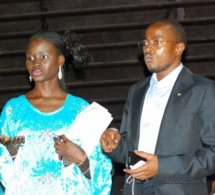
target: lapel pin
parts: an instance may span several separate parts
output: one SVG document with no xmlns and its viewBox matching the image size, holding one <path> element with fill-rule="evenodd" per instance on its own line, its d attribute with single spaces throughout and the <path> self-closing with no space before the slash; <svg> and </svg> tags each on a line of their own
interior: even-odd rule
<svg viewBox="0 0 215 195">
<path fill-rule="evenodd" d="M 182 96 L 182 93 L 177 93 L 177 97 L 178 95 L 179 97 Z"/>
</svg>

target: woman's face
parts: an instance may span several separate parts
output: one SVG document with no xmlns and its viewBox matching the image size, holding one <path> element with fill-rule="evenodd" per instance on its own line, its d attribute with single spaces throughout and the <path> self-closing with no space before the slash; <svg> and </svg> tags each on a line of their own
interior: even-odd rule
<svg viewBox="0 0 215 195">
<path fill-rule="evenodd" d="M 64 58 L 63 55 L 58 55 L 58 53 L 57 49 L 54 45 L 47 41 L 41 38 L 36 38 L 38 39 L 35 39 L 30 42 L 26 51 L 26 66 L 28 71 L 32 78 L 35 82 L 42 82 L 50 80 L 52 80 L 53 78 L 57 79 L 58 72 L 59 68 L 59 66 L 62 66 L 64 62 Z"/>
</svg>

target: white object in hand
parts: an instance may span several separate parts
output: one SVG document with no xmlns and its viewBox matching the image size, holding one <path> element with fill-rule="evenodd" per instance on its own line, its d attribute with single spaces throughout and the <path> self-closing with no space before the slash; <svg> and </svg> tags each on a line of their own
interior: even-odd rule
<svg viewBox="0 0 215 195">
<path fill-rule="evenodd" d="M 135 169 L 139 167 L 145 163 L 145 161 L 141 160 L 139 161 L 135 164 L 134 165 L 130 165 L 131 170 L 132 169 Z"/>
<path fill-rule="evenodd" d="M 82 140 L 82 146 L 88 157 L 93 151 L 93 150 L 98 143 L 100 138 L 102 134 L 106 129 L 112 120 L 113 119 L 111 113 L 108 112 L 108 110 L 99 104 L 95 102 L 93 102 L 85 109 L 77 115 L 70 128 L 66 134 L 65 136 L 72 141 L 76 139 Z"/>
</svg>

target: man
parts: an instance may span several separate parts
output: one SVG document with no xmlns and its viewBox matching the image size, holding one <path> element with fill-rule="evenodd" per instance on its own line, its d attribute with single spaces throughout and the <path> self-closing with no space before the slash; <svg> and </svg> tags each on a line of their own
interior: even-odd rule
<svg viewBox="0 0 215 195">
<path fill-rule="evenodd" d="M 126 174 L 123 195 L 188 195 L 208 195 L 206 180 L 207 176 L 215 172 L 215 85 L 213 81 L 193 73 L 184 66 L 181 61 L 182 55 L 186 47 L 187 39 L 186 33 L 182 25 L 175 21 L 164 19 L 153 23 L 145 30 L 145 37 L 143 41 L 143 51 L 145 63 L 149 71 L 153 73 L 152 76 L 141 81 L 131 87 L 124 109 L 120 132 L 113 129 L 108 129 L 102 134 L 100 142 L 104 151 L 116 162 L 125 163 L 127 151 L 135 151 L 136 154 L 146 159 L 145 163 L 134 169 L 123 169 Z"/>
</svg>

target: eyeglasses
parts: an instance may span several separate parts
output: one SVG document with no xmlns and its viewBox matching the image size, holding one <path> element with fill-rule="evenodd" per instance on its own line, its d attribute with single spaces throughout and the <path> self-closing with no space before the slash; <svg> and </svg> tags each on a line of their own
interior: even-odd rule
<svg viewBox="0 0 215 195">
<path fill-rule="evenodd" d="M 164 42 L 165 43 L 166 42 L 179 43 L 178 41 L 170 41 L 156 40 L 149 41 L 147 40 L 143 40 L 142 42 L 138 42 L 138 46 L 139 48 L 143 48 L 143 47 L 148 45 L 151 44 L 154 46 L 162 46 Z"/>
</svg>

